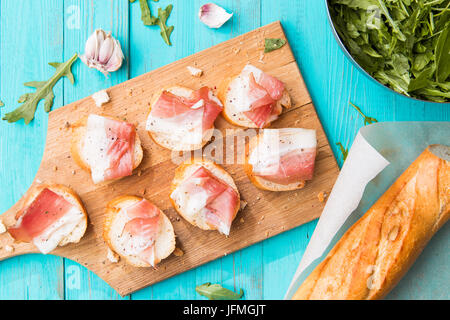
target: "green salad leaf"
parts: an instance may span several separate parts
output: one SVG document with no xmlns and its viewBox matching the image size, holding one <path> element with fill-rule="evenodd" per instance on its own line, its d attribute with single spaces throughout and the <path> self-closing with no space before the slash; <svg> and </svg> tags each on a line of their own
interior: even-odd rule
<svg viewBox="0 0 450 320">
<path fill-rule="evenodd" d="M 350 53 L 358 63 L 372 76 L 383 84 L 404 95 L 426 100 L 438 102 L 449 102 L 450 72 L 450 0 L 329 0 L 330 12 L 337 32 Z"/>
<path fill-rule="evenodd" d="M 282 47 L 286 44 L 286 40 L 278 38 L 266 38 L 265 41 L 265 48 L 264 52 L 267 53 L 268 53 L 281 48 Z"/>
<path fill-rule="evenodd" d="M 54 99 L 53 89 L 56 83 L 63 77 L 67 77 L 72 84 L 74 84 L 74 77 L 71 71 L 71 67 L 78 57 L 77 53 L 67 61 L 63 63 L 53 62 L 48 64 L 56 69 L 54 74 L 48 81 L 36 81 L 24 83 L 25 86 L 35 88 L 36 92 L 23 94 L 17 102 L 22 103 L 22 105 L 11 112 L 5 114 L 3 119 L 11 123 L 16 122 L 21 119 L 24 119 L 25 123 L 28 124 L 33 120 L 37 106 L 41 100 L 45 100 L 44 109 L 46 112 L 50 112 Z"/>
<path fill-rule="evenodd" d="M 196 288 L 196 292 L 203 296 L 204 296 L 211 300 L 237 300 L 241 299 L 244 294 L 243 288 L 242 290 L 241 288 L 239 293 L 236 293 L 232 291 L 222 287 L 220 284 L 216 284 L 206 283 L 205 284 L 197 286 Z"/>
</svg>

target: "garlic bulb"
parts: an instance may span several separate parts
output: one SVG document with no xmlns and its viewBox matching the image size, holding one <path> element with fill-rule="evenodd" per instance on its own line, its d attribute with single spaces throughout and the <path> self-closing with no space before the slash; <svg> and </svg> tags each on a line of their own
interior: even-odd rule
<svg viewBox="0 0 450 320">
<path fill-rule="evenodd" d="M 199 15 L 200 20 L 210 28 L 219 28 L 233 16 L 233 13 L 227 13 L 225 9 L 213 3 L 209 3 L 204 5 L 200 8 Z"/>
<path fill-rule="evenodd" d="M 112 37 L 110 32 L 107 34 L 103 29 L 97 29 L 88 39 L 85 46 L 85 53 L 79 58 L 90 68 L 94 68 L 100 71 L 106 76 L 111 72 L 117 71 L 122 65 L 124 57 L 119 41 Z"/>
</svg>

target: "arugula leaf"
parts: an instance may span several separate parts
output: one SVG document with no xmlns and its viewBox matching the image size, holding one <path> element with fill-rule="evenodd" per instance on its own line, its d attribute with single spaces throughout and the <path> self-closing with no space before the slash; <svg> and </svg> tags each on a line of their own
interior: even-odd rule
<svg viewBox="0 0 450 320">
<path fill-rule="evenodd" d="M 4 107 L 4 105 L 3 101 L 0 100 L 0 108 L 3 107 Z"/>
<path fill-rule="evenodd" d="M 370 75 L 383 84 L 404 95 L 437 102 L 449 102 L 447 86 L 444 84 L 450 81 L 450 0 L 328 0 L 331 15 L 336 31 L 350 53 L 361 67 L 367 71 Z"/>
<path fill-rule="evenodd" d="M 212 284 L 208 282 L 202 285 L 197 286 L 195 290 L 201 295 L 206 297 L 211 300 L 237 300 L 241 299 L 244 294 L 243 288 L 242 290 L 241 288 L 239 293 L 236 293 L 223 287 L 219 284 Z"/>
<path fill-rule="evenodd" d="M 437 82 L 443 82 L 447 79 L 450 74 L 450 21 L 441 33 L 438 40 L 436 47 L 436 76 Z"/>
<path fill-rule="evenodd" d="M 265 41 L 265 48 L 264 52 L 267 53 L 268 53 L 281 48 L 282 47 L 286 44 L 286 40 L 278 38 L 266 38 Z"/>
<path fill-rule="evenodd" d="M 148 26 L 152 26 L 157 25 L 159 26 L 161 30 L 160 34 L 163 39 L 167 45 L 171 46 L 172 44 L 170 40 L 170 36 L 174 29 L 174 26 L 167 26 L 166 22 L 170 15 L 174 5 L 169 5 L 163 10 L 160 8 L 158 8 L 158 16 L 156 17 L 152 15 L 149 5 L 147 0 L 139 0 L 141 11 L 141 19 L 144 25 Z M 131 3 L 135 2 L 135 0 L 130 0 Z M 160 0 L 153 0 L 154 2 L 158 2 Z"/>
<path fill-rule="evenodd" d="M 364 121 L 364 125 L 370 124 L 378 122 L 378 120 L 374 118 L 366 116 L 361 110 L 360 108 L 351 102 L 348 103 L 353 107 L 353 108 L 357 110 L 359 114 L 363 117 Z"/>
<path fill-rule="evenodd" d="M 161 35 L 165 42 L 170 46 L 172 45 L 170 40 L 170 36 L 174 29 L 174 26 L 169 26 L 169 28 L 166 24 L 168 18 L 173 8 L 173 5 L 169 4 L 163 11 L 161 8 L 158 8 L 158 18 L 157 23 L 160 27 L 161 31 Z"/>
<path fill-rule="evenodd" d="M 141 20 L 143 21 L 144 25 L 149 26 L 156 25 L 157 23 L 158 18 L 152 16 L 152 14 L 149 6 L 147 0 L 139 0 L 139 2 L 141 10 Z"/>
<path fill-rule="evenodd" d="M 343 157 L 343 161 L 345 161 L 348 155 L 348 148 L 344 148 L 344 147 L 341 142 L 337 142 L 336 144 L 339 148 L 341 152 Z"/>
<path fill-rule="evenodd" d="M 67 61 L 63 63 L 59 63 L 55 62 L 48 64 L 56 69 L 56 70 L 53 76 L 47 81 L 35 81 L 26 83 L 23 85 L 36 89 L 36 91 L 32 93 L 26 93 L 19 98 L 18 102 L 23 104 L 12 112 L 6 113 L 3 119 L 9 122 L 9 123 L 16 122 L 21 119 L 24 119 L 25 123 L 28 124 L 33 120 L 37 106 L 41 100 L 45 100 L 44 109 L 46 112 L 50 112 L 54 99 L 53 86 L 63 77 L 67 77 L 72 84 L 74 84 L 74 77 L 71 71 L 71 67 L 78 57 L 78 55 L 76 54 Z"/>
</svg>

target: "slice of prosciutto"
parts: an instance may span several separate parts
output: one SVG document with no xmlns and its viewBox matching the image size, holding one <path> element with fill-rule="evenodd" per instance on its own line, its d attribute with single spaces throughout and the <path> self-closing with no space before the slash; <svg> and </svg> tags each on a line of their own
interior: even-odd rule
<svg viewBox="0 0 450 320">
<path fill-rule="evenodd" d="M 217 117 L 222 112 L 222 104 L 213 94 L 211 90 L 207 87 L 203 87 L 198 90 L 193 92 L 188 98 L 184 97 L 178 96 L 168 91 L 163 91 L 157 101 L 153 104 L 148 118 L 146 127 L 148 131 L 160 134 L 167 135 L 171 140 L 180 142 L 184 144 L 192 145 L 201 144 L 205 133 L 212 128 Z"/>
<path fill-rule="evenodd" d="M 94 183 L 99 183 L 104 181 L 116 179 L 132 175 L 134 160 L 134 152 L 136 135 L 135 126 L 129 123 L 96 115 L 89 115 L 87 122 L 87 126 L 82 153 L 85 162 L 89 164 L 91 171 L 92 178 Z"/>
<path fill-rule="evenodd" d="M 287 128 L 285 129 L 265 129 L 258 139 L 257 144 L 249 156 L 249 162 L 252 166 L 252 171 L 255 176 L 259 176 L 267 180 L 278 184 L 287 185 L 313 179 L 317 143 L 315 130 L 311 130 L 298 128 Z"/>
<path fill-rule="evenodd" d="M 16 241 L 34 243 L 39 250 L 45 254 L 55 249 L 62 240 L 81 222 L 84 217 L 83 213 L 75 206 L 60 195 L 45 187 L 28 206 L 16 214 L 16 222 L 15 226 L 7 228 L 9 233 Z"/>
<path fill-rule="evenodd" d="M 211 171 L 201 166 L 188 178 L 182 183 L 172 192 L 171 197 L 187 214 L 193 216 L 197 215 L 209 225 L 213 229 L 218 230 L 225 235 L 229 235 L 232 222 L 234 218 L 235 212 L 238 205 L 238 194 L 233 188 L 223 181 L 214 176 Z"/>
<path fill-rule="evenodd" d="M 156 260 L 155 249 L 155 242 L 159 234 L 161 217 L 160 210 L 152 203 L 144 199 L 124 209 L 126 216 L 126 222 L 124 225 L 120 239 L 121 247 L 126 254 L 136 256 L 154 267 L 159 261 Z"/>
<path fill-rule="evenodd" d="M 239 77 L 238 85 L 240 86 L 240 97 L 239 99 L 240 109 L 245 115 L 249 119 L 258 127 L 261 128 L 278 117 L 282 110 L 276 107 L 277 101 L 282 98 L 285 88 L 284 83 L 266 73 L 250 64 L 245 66 Z"/>
</svg>

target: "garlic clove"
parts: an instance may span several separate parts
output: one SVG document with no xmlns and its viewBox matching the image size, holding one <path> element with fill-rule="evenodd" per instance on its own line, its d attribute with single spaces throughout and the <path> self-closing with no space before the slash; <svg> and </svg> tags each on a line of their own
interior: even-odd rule
<svg viewBox="0 0 450 320">
<path fill-rule="evenodd" d="M 124 55 L 122 51 L 120 43 L 116 40 L 115 41 L 114 50 L 108 62 L 105 67 L 105 68 L 108 72 L 112 72 L 116 71 L 121 67 L 124 57 Z"/>
<path fill-rule="evenodd" d="M 199 15 L 200 20 L 210 28 L 219 28 L 233 16 L 233 13 L 229 13 L 221 7 L 213 3 L 209 3 L 204 5 L 200 8 Z"/>
<path fill-rule="evenodd" d="M 98 60 L 100 64 L 107 64 L 113 53 L 115 44 L 111 38 L 112 37 L 107 37 L 103 42 L 101 45 L 99 52 Z"/>
<path fill-rule="evenodd" d="M 101 72 L 107 76 L 111 72 L 118 70 L 122 65 L 124 57 L 119 41 L 113 38 L 110 33 L 107 34 L 103 29 L 97 29 L 88 39 L 85 46 L 85 54 L 79 57 L 89 68 L 94 68 Z"/>
</svg>

